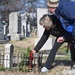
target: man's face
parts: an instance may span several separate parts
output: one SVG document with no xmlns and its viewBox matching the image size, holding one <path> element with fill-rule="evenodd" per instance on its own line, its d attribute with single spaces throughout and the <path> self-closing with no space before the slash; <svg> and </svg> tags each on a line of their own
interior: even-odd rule
<svg viewBox="0 0 75 75">
<path fill-rule="evenodd" d="M 48 29 L 52 28 L 53 24 L 52 21 L 48 15 L 43 15 L 43 16 L 40 20 L 40 25 L 42 25 L 46 30 L 50 30 Z"/>
<path fill-rule="evenodd" d="M 52 27 L 49 26 L 42 26 L 47 30 L 48 30 Z"/>
</svg>

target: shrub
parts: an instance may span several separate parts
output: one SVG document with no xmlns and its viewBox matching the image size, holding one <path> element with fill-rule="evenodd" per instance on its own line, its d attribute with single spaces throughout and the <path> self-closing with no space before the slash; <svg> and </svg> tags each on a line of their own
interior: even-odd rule
<svg viewBox="0 0 75 75">
<path fill-rule="evenodd" d="M 27 66 L 29 62 L 28 60 L 31 48 L 30 50 L 29 46 L 25 51 L 26 52 L 23 52 L 22 60 L 19 64 L 19 70 L 22 71 L 28 71 L 28 67 Z"/>
</svg>

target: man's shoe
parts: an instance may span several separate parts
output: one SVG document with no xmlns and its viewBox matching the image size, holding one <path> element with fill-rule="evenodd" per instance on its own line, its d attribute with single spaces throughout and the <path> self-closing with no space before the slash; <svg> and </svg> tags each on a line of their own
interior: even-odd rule
<svg viewBox="0 0 75 75">
<path fill-rule="evenodd" d="M 41 70 L 41 72 L 48 72 L 49 70 L 45 67 L 44 66 Z"/>
<path fill-rule="evenodd" d="M 69 75 L 75 75 L 75 69 L 70 69 L 72 70 L 63 70 L 63 74 L 66 75 L 64 74 Z"/>
<path fill-rule="evenodd" d="M 72 66 L 72 69 L 75 69 L 75 61 Z"/>
</svg>

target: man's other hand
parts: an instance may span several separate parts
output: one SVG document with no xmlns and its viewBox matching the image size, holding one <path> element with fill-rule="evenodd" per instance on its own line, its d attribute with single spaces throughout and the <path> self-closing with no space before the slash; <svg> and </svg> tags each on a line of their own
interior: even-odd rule
<svg viewBox="0 0 75 75">
<path fill-rule="evenodd" d="M 62 37 L 59 37 L 57 40 L 57 42 L 64 42 L 66 40 Z"/>
</svg>

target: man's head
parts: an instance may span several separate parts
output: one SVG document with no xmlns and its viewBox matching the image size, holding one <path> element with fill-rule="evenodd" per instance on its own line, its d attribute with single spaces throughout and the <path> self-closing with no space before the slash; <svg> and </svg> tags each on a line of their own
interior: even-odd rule
<svg viewBox="0 0 75 75">
<path fill-rule="evenodd" d="M 53 28 L 53 24 L 52 21 L 50 17 L 50 15 L 46 14 L 44 16 L 43 14 L 43 18 L 42 16 L 39 22 L 41 26 L 42 25 L 45 29 L 49 30 L 52 26 Z"/>
<path fill-rule="evenodd" d="M 47 5 L 50 12 L 50 13 L 54 13 L 57 6 L 58 6 L 59 0 L 48 0 Z"/>
</svg>

